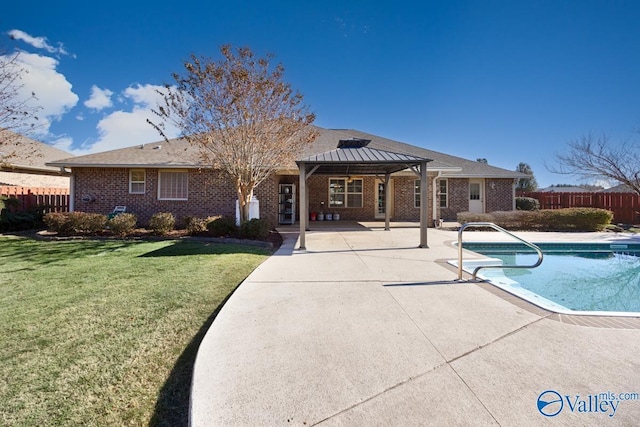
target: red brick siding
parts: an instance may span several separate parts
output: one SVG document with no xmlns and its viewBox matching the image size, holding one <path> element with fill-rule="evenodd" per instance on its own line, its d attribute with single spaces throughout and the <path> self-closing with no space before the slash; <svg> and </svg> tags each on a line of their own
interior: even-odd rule
<svg viewBox="0 0 640 427">
<path fill-rule="evenodd" d="M 465 178 L 448 178 L 448 206 L 445 208 L 441 208 L 441 219 L 448 221 L 457 221 L 457 213 L 468 211 L 469 205 L 469 180 Z"/>
<path fill-rule="evenodd" d="M 74 197 L 75 211 L 81 211 L 108 214 L 118 205 L 126 205 L 128 211 L 137 214 L 140 225 L 146 225 L 153 214 L 159 212 L 172 212 L 179 221 L 188 216 L 235 215 L 236 191 L 231 181 L 218 172 L 207 169 L 189 169 L 188 201 L 158 200 L 158 169 L 146 169 L 146 194 L 129 194 L 129 168 L 74 168 Z M 376 178 L 372 176 L 359 177 L 363 179 L 363 208 L 328 208 L 328 184 L 331 177 L 315 175 L 309 178 L 307 186 L 309 198 L 309 212 L 339 213 L 344 220 L 374 220 L 376 200 L 375 201 Z M 260 216 L 276 224 L 278 215 L 278 183 L 296 184 L 296 211 L 299 219 L 299 179 L 297 175 L 274 176 L 257 186 L 254 193 L 260 202 Z M 412 176 L 397 176 L 392 178 L 394 193 L 392 221 L 419 221 L 420 209 L 414 206 L 414 182 L 416 178 Z M 469 180 L 465 178 L 448 178 L 448 208 L 437 208 L 437 216 L 446 220 L 455 220 L 458 212 L 468 211 Z M 487 179 L 485 183 L 486 211 L 511 210 L 513 205 L 513 179 Z M 427 211 L 430 224 L 433 214 L 433 176 L 428 179 L 429 186 Z M 83 201 L 84 196 L 89 196 L 90 201 Z"/>
<path fill-rule="evenodd" d="M 399 176 L 393 178 L 395 195 L 394 203 L 395 209 L 393 219 L 397 221 L 420 221 L 420 208 L 415 206 L 415 181 L 420 178 L 409 176 Z M 433 209 L 433 176 L 428 176 L 428 185 L 427 216 L 429 225 L 432 225 Z"/>
<path fill-rule="evenodd" d="M 353 177 L 359 179 L 363 179 L 363 206 L 360 208 L 341 208 L 329 207 L 329 182 L 330 176 L 315 175 L 310 177 L 307 182 L 307 189 L 309 196 L 309 212 L 339 213 L 342 220 L 372 220 L 374 216 L 375 200 L 375 178 L 371 176 L 359 177 Z"/>
<path fill-rule="evenodd" d="M 514 179 L 485 179 L 486 209 L 487 212 L 500 211 L 510 211 L 514 209 L 513 205 L 514 199 Z"/>
<path fill-rule="evenodd" d="M 356 177 L 363 180 L 363 208 L 328 208 L 328 192 L 330 176 L 311 176 L 308 180 L 307 187 L 309 195 L 309 212 L 339 213 L 343 220 L 374 220 L 376 210 L 376 178 L 372 176 Z M 414 182 L 416 178 L 409 176 L 391 177 L 394 191 L 393 210 L 391 219 L 397 221 L 419 221 L 420 209 L 414 207 Z M 428 208 L 428 218 L 432 218 L 432 201 L 433 194 L 430 181 Z M 324 206 L 320 202 L 324 202 Z"/>
<path fill-rule="evenodd" d="M 140 225 L 146 225 L 153 214 L 160 212 L 172 212 L 179 221 L 188 216 L 235 215 L 236 192 L 232 183 L 218 172 L 207 169 L 188 169 L 188 200 L 158 200 L 158 169 L 146 169 L 146 185 L 145 194 L 129 194 L 129 168 L 77 168 L 73 170 L 75 190 L 75 210 L 79 211 L 109 214 L 116 205 L 127 205 L 127 211 L 136 214 Z M 260 213 L 262 218 L 267 218 L 275 223 L 277 211 L 277 186 L 275 178 L 271 177 L 261 184 L 254 193 L 260 202 Z M 82 201 L 85 196 L 92 201 Z"/>
</svg>

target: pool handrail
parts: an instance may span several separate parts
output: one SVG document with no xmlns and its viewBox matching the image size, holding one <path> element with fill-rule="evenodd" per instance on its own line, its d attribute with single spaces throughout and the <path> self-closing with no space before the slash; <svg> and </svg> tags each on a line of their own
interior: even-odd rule
<svg viewBox="0 0 640 427">
<path fill-rule="evenodd" d="M 521 242 L 536 251 L 538 258 L 537 262 L 532 265 L 487 265 L 477 266 L 473 271 L 471 280 L 476 281 L 478 270 L 485 268 L 536 268 L 543 262 L 543 254 L 541 250 L 538 246 L 523 239 L 495 224 L 490 222 L 468 222 L 470 223 L 463 224 L 458 231 L 458 280 L 462 281 L 463 265 L 463 258 L 462 235 L 464 230 L 469 227 L 488 227 L 506 234 Z"/>
</svg>

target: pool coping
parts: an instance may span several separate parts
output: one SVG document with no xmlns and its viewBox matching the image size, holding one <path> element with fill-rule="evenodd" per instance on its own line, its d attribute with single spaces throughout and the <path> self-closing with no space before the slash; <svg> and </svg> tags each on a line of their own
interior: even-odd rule
<svg viewBox="0 0 640 427">
<path fill-rule="evenodd" d="M 487 281 L 480 281 L 476 282 L 472 282 L 481 288 L 503 299 L 520 308 L 544 318 L 571 325 L 596 328 L 623 329 L 640 329 L 640 317 L 630 316 L 623 317 L 619 316 L 593 315 L 585 314 L 573 315 L 554 312 L 543 308 L 514 294 L 508 292 Z"/>
<path fill-rule="evenodd" d="M 544 318 L 570 325 L 597 328 L 620 329 L 640 329 L 640 316 L 633 314 L 622 314 L 619 316 L 607 314 L 591 314 L 588 312 L 580 311 L 573 314 L 558 312 L 542 307 L 516 294 L 510 292 L 495 284 L 488 280 L 482 279 L 473 282 L 469 280 L 469 283 L 473 283 L 485 290 L 520 308 Z M 597 244 L 608 245 L 612 243 L 592 242 L 534 242 L 534 244 L 558 244 L 558 246 L 565 244 L 569 245 L 574 244 Z M 489 257 L 468 249 L 463 248 L 467 253 L 470 252 L 476 256 L 475 260 Z M 470 243 L 478 244 L 482 243 L 491 244 L 504 244 L 508 245 L 512 242 L 485 242 L 475 241 Z M 443 261 L 442 264 L 457 272 L 457 267 L 449 263 L 450 259 Z M 452 241 L 447 243 L 458 251 L 457 241 Z M 470 277 L 470 272 L 463 270 L 467 277 Z M 635 242 L 630 244 L 638 245 Z"/>
</svg>

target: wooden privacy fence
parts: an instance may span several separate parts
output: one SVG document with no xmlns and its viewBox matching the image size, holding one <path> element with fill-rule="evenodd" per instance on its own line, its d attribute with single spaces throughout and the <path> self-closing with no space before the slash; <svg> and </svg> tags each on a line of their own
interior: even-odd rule
<svg viewBox="0 0 640 427">
<path fill-rule="evenodd" d="M 537 199 L 539 201 L 541 209 L 555 209 L 575 207 L 589 207 L 606 209 L 612 211 L 614 215 L 614 223 L 636 224 L 640 224 L 640 195 L 633 193 L 579 192 L 562 193 L 548 192 L 523 192 L 518 194 L 518 197 L 529 197 Z"/>
<path fill-rule="evenodd" d="M 45 207 L 44 212 L 67 212 L 69 208 L 69 190 L 64 188 L 21 187 L 15 186 L 0 186 L 0 196 L 20 199 L 20 204 L 17 209 L 19 211 L 27 211 L 38 206 Z"/>
</svg>

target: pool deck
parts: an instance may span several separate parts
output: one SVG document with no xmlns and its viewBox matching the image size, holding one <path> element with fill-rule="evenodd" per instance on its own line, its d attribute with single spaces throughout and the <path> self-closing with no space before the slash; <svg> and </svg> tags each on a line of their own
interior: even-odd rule
<svg viewBox="0 0 640 427">
<path fill-rule="evenodd" d="M 345 223 L 312 224 L 307 236 L 307 250 L 297 250 L 297 228 L 281 228 L 286 242 L 242 283 L 224 306 L 201 343 L 194 368 L 190 417 L 192 426 L 233 425 L 506 425 L 636 425 L 640 415 L 640 400 L 617 402 L 615 416 L 610 405 L 587 405 L 588 396 L 608 392 L 640 393 L 640 318 L 625 319 L 565 316 L 549 313 L 487 284 L 456 281 L 457 273 L 446 261 L 457 258 L 456 231 L 428 229 L 429 248 L 417 248 L 420 234 L 416 224 L 392 224 L 392 230 L 384 231 L 380 223 Z M 515 233 L 530 241 L 628 241 L 629 235 L 609 233 Z M 539 394 L 554 389 L 575 405 L 573 413 L 567 402 L 557 417 L 543 417 L 536 405 Z M 465 241 L 509 241 L 500 232 L 465 232 Z M 640 243 L 640 235 L 629 240 Z"/>
</svg>

